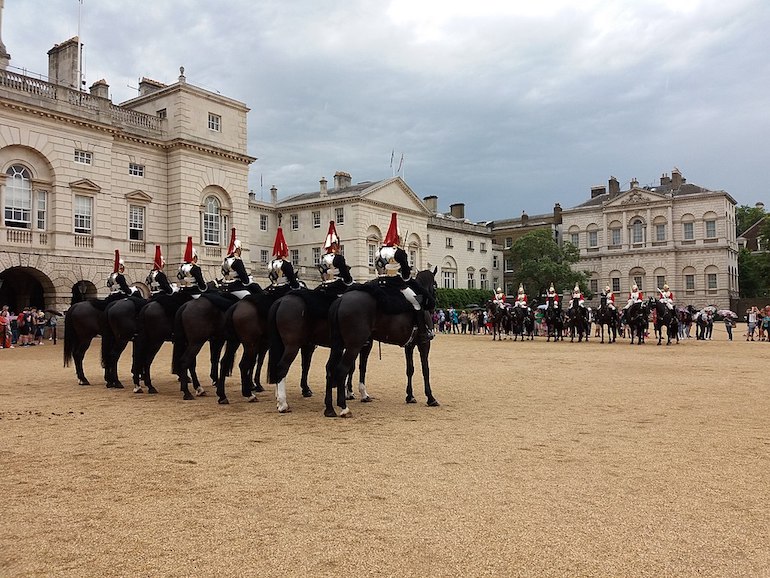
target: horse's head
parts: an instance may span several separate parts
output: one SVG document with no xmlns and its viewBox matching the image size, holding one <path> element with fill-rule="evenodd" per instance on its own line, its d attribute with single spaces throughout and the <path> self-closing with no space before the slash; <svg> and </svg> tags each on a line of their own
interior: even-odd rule
<svg viewBox="0 0 770 578">
<path fill-rule="evenodd" d="M 435 309 L 437 285 L 435 279 L 435 275 L 437 271 L 437 266 L 432 270 L 422 270 L 417 273 L 415 277 L 415 280 L 429 297 L 428 303 L 425 303 L 426 308 L 430 310 Z"/>
</svg>

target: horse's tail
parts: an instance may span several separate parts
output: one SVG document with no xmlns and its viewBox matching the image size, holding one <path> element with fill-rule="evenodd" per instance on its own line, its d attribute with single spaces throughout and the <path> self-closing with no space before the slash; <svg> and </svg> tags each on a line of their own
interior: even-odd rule
<svg viewBox="0 0 770 578">
<path fill-rule="evenodd" d="M 271 307 L 268 314 L 268 330 L 270 338 L 268 364 L 268 383 L 278 383 L 277 366 L 285 351 L 285 346 L 277 327 L 277 311 L 280 306 L 280 300 L 278 304 Z"/>
<path fill-rule="evenodd" d="M 226 340 L 224 353 L 220 361 L 220 374 L 223 376 L 231 376 L 234 365 L 235 355 L 239 344 L 239 340 L 234 328 L 232 319 L 234 307 L 230 307 L 225 314 L 225 336 Z"/>
<path fill-rule="evenodd" d="M 182 314 L 186 307 L 182 306 L 176 313 L 174 321 L 173 339 L 172 362 L 172 374 L 179 375 L 181 370 L 180 366 L 181 358 L 185 351 L 188 345 L 185 331 L 182 322 Z"/>
<path fill-rule="evenodd" d="M 63 358 L 63 366 L 68 367 L 72 359 L 73 353 L 75 347 L 76 333 L 74 326 L 74 321 L 72 318 L 72 307 L 65 313 L 64 326 L 64 335 Z"/>
</svg>

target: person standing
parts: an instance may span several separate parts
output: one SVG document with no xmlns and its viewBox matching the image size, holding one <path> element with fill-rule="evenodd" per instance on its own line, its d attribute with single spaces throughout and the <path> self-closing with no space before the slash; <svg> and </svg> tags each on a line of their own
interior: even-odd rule
<svg viewBox="0 0 770 578">
<path fill-rule="evenodd" d="M 732 331 L 734 324 L 733 320 L 729 317 L 725 317 L 724 320 L 726 331 L 728 335 L 728 339 L 731 341 L 733 340 L 733 336 Z"/>
<path fill-rule="evenodd" d="M 756 326 L 757 320 L 757 310 L 756 305 L 747 310 L 747 324 L 748 328 L 747 335 L 747 341 L 754 341 L 754 334 Z"/>
</svg>

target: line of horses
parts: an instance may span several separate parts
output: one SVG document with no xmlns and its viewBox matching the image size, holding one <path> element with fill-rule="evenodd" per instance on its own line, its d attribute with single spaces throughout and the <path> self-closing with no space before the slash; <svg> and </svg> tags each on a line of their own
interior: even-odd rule
<svg viewBox="0 0 770 578">
<path fill-rule="evenodd" d="M 580 305 L 577 298 L 571 300 L 568 308 L 562 308 L 561 301 L 553 298 L 547 298 L 542 317 L 546 327 L 546 341 L 563 341 L 566 333 L 571 342 L 588 340 L 591 322 L 595 324 L 601 337 L 601 343 L 605 343 L 605 329 L 608 343 L 614 343 L 622 328 L 629 333 L 630 343 L 643 344 L 645 340 L 653 311 L 654 329 L 658 346 L 662 344 L 664 327 L 666 331 L 666 344 L 670 345 L 673 339 L 679 343 L 679 325 L 695 323 L 697 340 L 709 338 L 714 323 L 710 315 L 701 315 L 691 306 L 679 311 L 668 307 L 664 302 L 653 297 L 633 303 L 628 309 L 620 310 L 609 306 L 606 297 L 602 295 L 599 307 L 593 311 L 593 320 L 589 321 L 588 310 Z M 505 335 L 515 340 L 535 339 L 535 308 L 515 306 L 490 300 L 485 305 L 491 325 L 493 340 L 502 340 Z"/>
<path fill-rule="evenodd" d="M 152 382 L 151 365 L 164 342 L 173 342 L 172 371 L 178 378 L 183 399 L 190 400 L 206 393 L 195 372 L 197 355 L 208 342 L 210 353 L 210 377 L 220 404 L 229 404 L 225 391 L 225 379 L 232 373 L 238 348 L 244 347 L 239 367 L 242 396 L 256 402 L 256 393 L 264 391 L 260 379 L 263 362 L 268 359 L 268 382 L 275 385 L 278 412 L 289 412 L 285 381 L 290 368 L 299 352 L 302 364 L 301 391 L 304 397 L 312 396 L 308 375 L 314 350 L 319 346 L 331 349 L 326 368 L 325 416 L 335 417 L 333 393 L 337 391 L 336 404 L 344 418 L 352 415 L 346 400 L 353 399 L 352 378 L 355 361 L 359 359 L 359 391 L 362 401 L 372 401 L 365 385 L 367 362 L 374 341 L 398 345 L 405 349 L 407 383 L 406 403 L 415 403 L 412 385 L 415 347 L 419 350 L 427 405 L 438 406 L 430 385 L 429 361 L 430 341 L 416 336 L 413 308 L 399 295 L 375 282 L 355 284 L 343 292 L 331 290 L 327 287 L 291 289 L 288 285 L 260 289 L 242 298 L 211 286 L 203 293 L 180 291 L 170 295 L 160 294 L 148 300 L 132 296 L 85 300 L 73 289 L 73 302 L 65 316 L 63 364 L 67 367 L 73 359 L 79 384 L 91 385 L 83 370 L 83 360 L 92 340 L 101 335 L 101 359 L 106 387 L 123 388 L 118 372 L 118 360 L 130 341 L 134 343 L 131 370 L 135 392 L 158 393 Z M 436 283 L 434 270 L 419 271 L 412 283 L 424 297 L 424 307 L 431 309 L 435 306 Z"/>
</svg>

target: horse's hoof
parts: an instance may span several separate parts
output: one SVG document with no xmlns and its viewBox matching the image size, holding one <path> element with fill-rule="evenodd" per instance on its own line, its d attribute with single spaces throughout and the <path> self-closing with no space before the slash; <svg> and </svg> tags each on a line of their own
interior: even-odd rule
<svg viewBox="0 0 770 578">
<path fill-rule="evenodd" d="M 188 393 L 184 393 L 183 398 L 183 400 L 194 400 L 195 398 L 192 394 Z"/>
<path fill-rule="evenodd" d="M 302 391 L 302 396 L 306 398 L 312 397 L 313 395 L 313 394 L 312 390 L 308 389 Z"/>
<path fill-rule="evenodd" d="M 77 383 L 82 386 L 89 386 L 91 385 L 89 381 L 87 380 L 81 380 Z"/>
<path fill-rule="evenodd" d="M 251 390 L 257 393 L 261 393 L 265 391 L 265 389 L 260 385 L 258 384 L 254 386 Z"/>
<path fill-rule="evenodd" d="M 277 407 L 278 412 L 283 414 L 284 413 L 288 413 L 291 411 L 288 404 L 286 403 L 284 404 L 278 404 Z"/>
<path fill-rule="evenodd" d="M 143 392 L 143 390 L 141 386 L 137 386 L 133 388 L 133 393 L 138 394 L 142 394 Z"/>
<path fill-rule="evenodd" d="M 336 419 L 337 415 L 336 412 L 332 409 L 326 409 L 324 412 L 324 416 L 327 417 L 335 417 Z"/>
<path fill-rule="evenodd" d="M 205 390 L 201 387 L 202 388 L 197 389 L 195 393 L 195 395 L 199 397 L 206 396 L 207 394 Z"/>
<path fill-rule="evenodd" d="M 416 399 L 412 396 L 407 396 L 405 400 L 407 404 L 411 404 L 416 403 Z"/>
<path fill-rule="evenodd" d="M 254 403 L 258 401 L 258 397 L 257 399 L 256 395 L 252 395 L 247 399 L 248 403 Z"/>
<path fill-rule="evenodd" d="M 225 397 L 223 397 L 218 399 L 218 404 L 222 405 L 226 405 L 229 404 L 229 400 Z"/>
<path fill-rule="evenodd" d="M 148 386 L 147 394 L 156 394 L 158 393 L 157 389 L 152 386 Z"/>
<path fill-rule="evenodd" d="M 373 401 L 375 399 L 370 396 L 366 395 L 368 396 L 363 397 L 361 400 L 362 403 L 368 403 Z M 354 398 L 355 397 L 351 398 L 354 399 Z"/>
<path fill-rule="evenodd" d="M 355 400 L 355 395 L 352 393 L 347 393 L 345 398 L 347 402 L 348 401 Z"/>
<path fill-rule="evenodd" d="M 439 407 L 440 405 L 440 403 L 435 399 L 431 400 L 430 400 L 425 404 L 429 407 Z"/>
<path fill-rule="evenodd" d="M 344 418 L 352 418 L 353 416 L 351 411 L 349 407 L 345 407 L 341 412 L 339 417 Z"/>
</svg>

